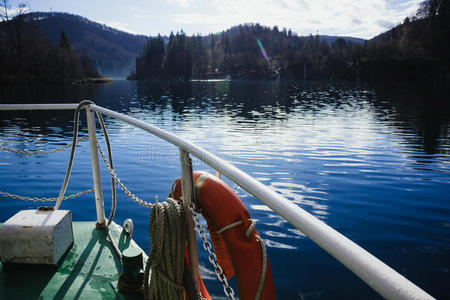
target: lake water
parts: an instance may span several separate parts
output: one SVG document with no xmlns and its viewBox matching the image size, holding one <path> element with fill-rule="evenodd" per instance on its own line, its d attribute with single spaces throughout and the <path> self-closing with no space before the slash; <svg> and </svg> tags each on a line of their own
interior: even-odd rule
<svg viewBox="0 0 450 300">
<path fill-rule="evenodd" d="M 118 79 L 111 84 L 78 86 L 38 86 L 26 88 L 0 88 L 0 103 L 73 102 L 90 99 L 100 105 L 134 117 L 177 134 L 222 157 L 341 232 L 436 297 L 443 298 L 450 297 L 450 154 L 450 112 L 448 100 L 427 90 L 418 90 L 409 86 L 395 88 L 376 86 L 275 81 L 169 82 L 133 82 Z M 227 181 L 239 195 L 257 222 L 257 229 L 266 243 L 278 299 L 379 298 L 377 294 L 328 254 L 257 200 Z M 111 137 L 116 172 L 130 190 L 145 200 L 152 201 L 157 194 L 161 200 L 166 197 L 174 179 L 180 176 L 178 149 L 120 121 L 105 118 Z M 0 143 L 5 147 L 36 150 L 52 149 L 72 141 L 73 112 L 0 112 Z M 27 157 L 0 151 L 0 190 L 22 195 L 45 197 L 56 197 L 64 177 L 69 151 L 47 156 Z M 135 224 L 135 239 L 148 253 L 149 249 L 148 226 L 149 210 L 139 207 L 119 189 L 116 222 L 120 224 L 127 218 L 132 218 Z M 77 149 L 68 194 L 92 187 L 88 141 L 83 141 Z M 95 220 L 94 197 L 90 196 L 64 201 L 62 208 L 72 210 L 74 220 Z M 221 287 L 215 278 L 205 252 L 199 247 L 201 273 L 209 290 L 217 297 L 223 296 Z M 34 207 L 38 204 L 0 197 L 0 223 L 4 221 L 20 209 Z M 107 170 L 102 166 L 103 187 L 108 215 L 111 195 Z M 193 169 L 213 171 L 195 159 Z M 87 134 L 86 122 L 82 116 L 81 134 Z"/>
</svg>

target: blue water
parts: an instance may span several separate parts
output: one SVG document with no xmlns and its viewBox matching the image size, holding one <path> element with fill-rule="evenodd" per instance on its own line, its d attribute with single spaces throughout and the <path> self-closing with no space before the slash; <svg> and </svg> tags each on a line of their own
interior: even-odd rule
<svg viewBox="0 0 450 300">
<path fill-rule="evenodd" d="M 229 161 L 353 240 L 434 296 L 440 298 L 450 297 L 450 184 L 450 107 L 444 97 L 429 90 L 418 90 L 413 87 L 389 87 L 343 84 L 255 81 L 209 82 L 132 82 L 117 80 L 111 84 L 79 86 L 44 86 L 5 88 L 0 89 L 0 102 L 77 102 L 86 99 L 178 134 Z M 257 221 L 257 229 L 266 243 L 278 299 L 379 298 L 377 294 L 328 254 L 257 200 L 228 180 Z M 161 200 L 166 198 L 173 180 L 181 175 L 177 148 L 119 121 L 105 118 L 111 136 L 116 172 L 130 190 L 150 202 L 157 194 Z M 0 143 L 7 147 L 34 150 L 51 149 L 72 141 L 72 112 L 0 112 Z M 57 196 L 64 176 L 69 151 L 47 156 L 30 157 L 0 152 L 0 190 L 23 195 L 44 197 Z M 149 210 L 138 206 L 118 190 L 118 210 L 114 221 L 120 224 L 127 218 L 132 218 L 135 224 L 135 239 L 148 253 L 149 249 L 148 226 Z M 73 193 L 92 187 L 88 142 L 84 141 L 78 146 L 68 193 Z M 95 220 L 95 202 L 91 195 L 63 202 L 62 208 L 72 210 L 74 220 Z M 208 288 L 218 298 L 223 297 L 222 288 L 215 278 L 204 251 L 199 250 L 201 272 Z M 39 205 L 0 197 L 0 223 L 21 209 Z M 110 188 L 107 170 L 102 166 L 103 186 L 108 215 L 110 207 Z M 193 169 L 213 171 L 195 159 Z M 81 131 L 85 134 L 87 130 L 83 115 Z"/>
</svg>

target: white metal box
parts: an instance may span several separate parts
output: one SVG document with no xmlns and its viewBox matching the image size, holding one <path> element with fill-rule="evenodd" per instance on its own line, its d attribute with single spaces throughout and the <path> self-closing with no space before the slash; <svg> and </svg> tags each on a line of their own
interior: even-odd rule
<svg viewBox="0 0 450 300">
<path fill-rule="evenodd" d="M 41 264 L 45 264 L 56 265 L 65 252 L 72 246 L 74 241 L 73 234 L 71 213 L 67 210 L 40 209 L 34 210 L 22 210 L 5 222 L 0 228 L 0 259 L 2 263 Z"/>
</svg>

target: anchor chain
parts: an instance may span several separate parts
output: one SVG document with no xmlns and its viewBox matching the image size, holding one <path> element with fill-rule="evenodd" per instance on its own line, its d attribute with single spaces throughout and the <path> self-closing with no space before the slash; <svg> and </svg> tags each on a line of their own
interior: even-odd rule
<svg viewBox="0 0 450 300">
<path fill-rule="evenodd" d="M 233 288 L 229 285 L 225 275 L 222 268 L 218 262 L 217 257 L 213 251 L 213 247 L 206 237 L 206 233 L 202 226 L 198 215 L 195 211 L 193 204 L 191 203 L 189 206 L 195 226 L 195 230 L 199 233 L 200 236 L 203 241 L 203 247 L 208 253 L 208 259 L 213 266 L 215 270 L 216 275 L 222 284 L 224 291 L 225 295 L 230 299 L 234 299 L 234 292 Z M 100 155 L 106 167 L 114 180 L 123 191 L 127 195 L 134 201 L 141 206 L 153 208 L 155 204 L 145 201 L 141 199 L 128 190 L 126 186 L 120 180 L 115 172 L 111 167 L 97 139 L 95 137 L 95 142 L 98 149 Z"/>
<path fill-rule="evenodd" d="M 6 192 L 0 191 L 0 195 L 1 195 L 5 197 L 11 198 L 19 200 L 29 201 L 38 202 L 53 202 L 58 200 L 58 197 L 48 198 L 29 197 L 13 194 Z M 76 198 L 90 193 L 95 190 L 92 188 L 75 194 L 68 195 L 63 197 L 63 200 L 71 199 Z"/>
<path fill-rule="evenodd" d="M 224 273 L 222 268 L 218 262 L 217 257 L 213 251 L 213 248 L 211 244 L 208 240 L 206 236 L 206 232 L 201 224 L 199 216 L 195 209 L 194 205 L 190 202 L 189 207 L 195 226 L 195 230 L 197 231 L 203 242 L 203 247 L 208 253 L 208 258 L 209 262 L 213 265 L 217 277 L 222 284 L 225 295 L 230 299 L 234 299 L 234 292 L 233 288 L 229 285 L 226 277 Z"/>
<path fill-rule="evenodd" d="M 128 190 L 128 189 L 121 181 L 117 176 L 115 172 L 111 167 L 106 157 L 99 144 L 97 139 L 95 138 L 96 145 L 103 161 L 106 166 L 106 167 L 114 180 L 126 195 L 128 196 L 134 201 L 138 204 L 142 206 L 151 208 L 155 205 L 154 204 L 141 199 Z"/>
<path fill-rule="evenodd" d="M 59 152 L 71 147 L 73 143 L 69 143 L 61 147 L 49 150 L 41 150 L 33 151 L 23 150 L 5 147 L 4 146 L 0 146 L 0 150 L 7 152 L 24 155 L 37 156 L 52 154 Z M 78 143 L 88 138 L 88 136 L 87 135 L 78 139 L 77 142 Z"/>
</svg>

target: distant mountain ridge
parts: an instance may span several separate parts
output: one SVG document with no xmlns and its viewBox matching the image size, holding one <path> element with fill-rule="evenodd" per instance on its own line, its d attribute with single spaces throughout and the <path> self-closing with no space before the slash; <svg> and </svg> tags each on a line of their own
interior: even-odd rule
<svg viewBox="0 0 450 300">
<path fill-rule="evenodd" d="M 365 42 L 365 39 L 347 36 L 335 36 L 323 35 L 319 35 L 319 39 L 326 41 L 329 45 L 330 45 L 338 39 L 341 38 L 343 38 L 347 43 L 360 44 Z"/>
<path fill-rule="evenodd" d="M 73 48 L 80 53 L 86 53 L 95 63 L 100 72 L 105 76 L 116 77 L 125 77 L 134 69 L 136 57 L 142 52 L 144 45 L 148 38 L 147 36 L 131 34 L 90 20 L 84 17 L 68 13 L 60 12 L 34 12 L 30 14 L 37 25 L 37 30 L 43 34 L 52 44 L 57 44 L 62 30 L 65 31 Z M 340 36 L 319 35 L 320 39 L 325 41 L 330 44 L 336 41 Z M 347 42 L 358 44 L 363 43 L 363 39 L 352 37 L 341 37 Z M 163 40 L 167 43 L 169 37 L 162 36 Z"/>
<path fill-rule="evenodd" d="M 38 32 L 42 33 L 52 44 L 57 44 L 62 30 L 66 32 L 70 43 L 73 49 L 80 53 L 86 53 L 95 63 L 100 72 L 105 76 L 116 77 L 123 77 L 129 74 L 134 67 L 136 57 L 141 51 L 147 39 L 145 35 L 136 35 L 124 32 L 90 20 L 80 16 L 67 13 L 55 12 L 35 12 L 29 14 L 35 22 Z"/>
</svg>

